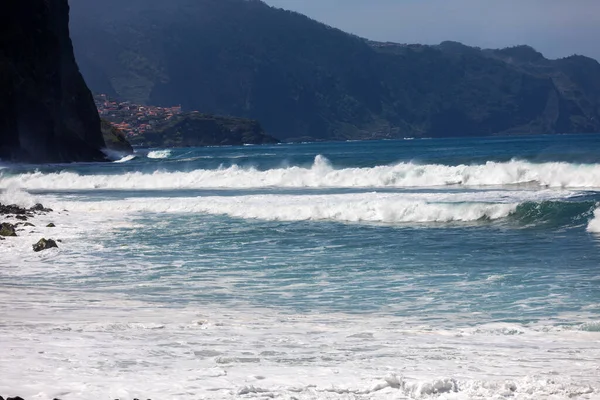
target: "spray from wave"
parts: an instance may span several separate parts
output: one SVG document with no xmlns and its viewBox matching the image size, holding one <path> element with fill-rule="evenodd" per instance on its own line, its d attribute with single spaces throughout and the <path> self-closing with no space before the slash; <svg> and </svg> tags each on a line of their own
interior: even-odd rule
<svg viewBox="0 0 600 400">
<path fill-rule="evenodd" d="M 136 158 L 136 156 L 134 155 L 127 155 L 113 162 L 116 163 L 125 163 L 132 160 Z"/>
<path fill-rule="evenodd" d="M 158 150 L 154 151 L 150 151 L 147 155 L 147 158 L 154 159 L 165 159 L 170 157 L 172 152 L 170 151 L 172 150 Z"/>
<path fill-rule="evenodd" d="M 38 202 L 38 199 L 34 196 L 22 190 L 14 185 L 12 185 L 0 192 L 0 204 L 9 205 L 16 205 L 20 207 L 30 208 Z"/>
<path fill-rule="evenodd" d="M 593 214 L 593 218 L 589 223 L 587 227 L 587 231 L 593 233 L 599 233 L 600 235 L 600 207 L 597 207 Z"/>
</svg>

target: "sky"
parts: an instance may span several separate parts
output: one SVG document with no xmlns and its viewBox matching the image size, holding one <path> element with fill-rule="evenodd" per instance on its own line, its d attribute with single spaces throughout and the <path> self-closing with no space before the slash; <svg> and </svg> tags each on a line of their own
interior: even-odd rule
<svg viewBox="0 0 600 400">
<path fill-rule="evenodd" d="M 600 60 L 600 0 L 264 0 L 269 5 L 299 12 L 326 24 L 372 40 L 406 43 L 437 44 L 446 40 L 458 41 L 468 45 L 486 48 L 499 48 L 523 44 L 530 45 L 549 58 L 565 57 L 574 54 L 581 54 Z"/>
</svg>

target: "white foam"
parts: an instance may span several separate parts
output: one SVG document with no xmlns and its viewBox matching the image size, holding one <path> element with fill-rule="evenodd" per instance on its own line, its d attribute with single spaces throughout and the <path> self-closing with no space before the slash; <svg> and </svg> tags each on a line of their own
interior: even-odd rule
<svg viewBox="0 0 600 400">
<path fill-rule="evenodd" d="M 148 158 L 153 159 L 162 159 L 169 158 L 171 155 L 171 150 L 157 150 L 155 151 L 150 151 L 147 155 Z"/>
<path fill-rule="evenodd" d="M 100 293 L 30 288 L 20 304 L 13 301 L 23 294 L 17 287 L 0 291 L 0 306 L 4 310 L 0 333 L 0 345 L 5 351 L 0 368 L 0 392 L 30 398 L 50 399 L 125 398 L 230 399 L 240 398 L 354 399 L 359 398 L 379 399 L 418 398 L 449 399 L 495 398 L 528 399 L 598 399 L 600 394 L 598 333 L 581 331 L 551 332 L 527 330 L 519 336 L 485 334 L 466 336 L 453 332 L 420 328 L 398 318 L 374 315 L 304 314 L 280 314 L 276 311 L 253 308 L 221 308 L 217 305 L 197 305 L 184 308 L 164 308 Z"/>
<path fill-rule="evenodd" d="M 183 198 L 132 198 L 120 201 L 78 202 L 43 195 L 40 202 L 59 211 L 31 219 L 35 225 L 0 244 L 2 266 L 0 298 L 0 348 L 5 349 L 0 367 L 0 393 L 28 398 L 76 400 L 93 398 L 220 399 L 256 398 L 309 399 L 459 399 L 486 398 L 537 399 L 600 399 L 600 358 L 599 335 L 592 319 L 580 329 L 556 330 L 540 326 L 509 324 L 461 326 L 462 315 L 451 315 L 452 326 L 437 327 L 426 325 L 426 316 L 409 313 L 402 317 L 375 314 L 295 313 L 238 305 L 221 305 L 202 300 L 171 304 L 139 301 L 136 286 L 124 288 L 113 273 L 115 259 L 107 260 L 96 254 L 98 244 L 87 235 L 93 230 L 104 237 L 113 235 L 109 230 L 131 222 L 123 215 L 146 211 L 232 213 L 248 218 L 268 210 L 283 218 L 295 218 L 287 207 L 292 207 L 303 216 L 336 218 L 377 218 L 388 207 L 410 218 L 475 218 L 484 210 L 502 215 L 514 206 L 514 201 L 552 197 L 555 191 L 529 192 L 492 191 L 467 193 L 373 193 L 299 196 L 279 195 Z M 123 260 L 128 271 L 147 270 L 155 262 L 144 256 L 143 243 L 133 243 L 141 257 Z M 31 251 L 31 244 L 41 236 L 65 239 L 58 249 L 36 254 Z M 164 287 L 170 283 L 168 276 L 159 276 L 153 284 Z M 203 291 L 204 281 L 183 280 Z M 89 279 L 106 273 L 98 287 Z M 47 222 L 56 222 L 57 228 L 43 228 Z M 231 292 L 236 287 L 218 284 Z M 412 203 L 413 210 L 399 212 Z"/>
<path fill-rule="evenodd" d="M 211 170 L 200 169 L 188 172 L 168 172 L 158 171 L 151 173 L 131 172 L 118 175 L 80 175 L 76 173 L 66 172 L 46 174 L 38 172 L 0 178 L 0 189 L 14 184 L 27 189 L 127 189 L 131 190 L 156 189 L 246 188 L 282 187 L 287 188 L 371 188 L 436 187 L 452 185 L 469 186 L 469 187 L 526 184 L 545 187 L 587 189 L 600 187 L 600 164 L 542 163 L 538 164 L 522 161 L 512 161 L 504 163 L 490 162 L 480 165 L 465 165 L 453 166 L 429 164 L 402 163 L 391 166 L 380 166 L 369 168 L 356 168 L 336 169 L 332 167 L 327 159 L 321 156 L 317 156 L 311 168 L 292 167 L 272 169 L 264 171 L 236 166 Z"/>
<path fill-rule="evenodd" d="M 127 155 L 113 162 L 118 163 L 124 163 L 132 160 L 136 158 L 136 156 L 134 155 Z"/>
<path fill-rule="evenodd" d="M 127 152 L 109 149 L 105 147 L 102 151 L 108 160 L 115 162 L 122 160 L 130 156 L 131 155 Z"/>
<path fill-rule="evenodd" d="M 66 203 L 68 209 L 83 212 L 96 212 L 109 213 L 113 212 L 194 213 L 222 214 L 240 218 L 286 221 L 325 220 L 346 222 L 421 223 L 429 222 L 476 221 L 484 218 L 493 220 L 506 217 L 516 209 L 518 203 L 431 203 L 424 201 L 422 196 L 414 195 L 364 193 L 343 195 L 307 195 L 303 196 L 283 195 L 219 196 L 189 198 L 132 198 L 120 201 L 84 202 Z"/>
<path fill-rule="evenodd" d="M 116 201 L 88 202 L 67 202 L 63 204 L 70 210 L 76 210 L 83 213 L 95 212 L 106 213 L 201 213 L 217 215 L 226 215 L 238 218 L 283 221 L 325 221 L 384 223 L 392 224 L 401 223 L 468 222 L 484 219 L 495 220 L 507 217 L 515 211 L 519 204 L 526 202 L 565 199 L 578 193 L 570 191 L 541 190 L 543 191 L 488 191 L 429 193 L 359 193 L 316 195 L 257 195 L 160 198 L 135 197 Z"/>
<path fill-rule="evenodd" d="M 594 215 L 593 219 L 589 222 L 587 227 L 587 231 L 593 233 L 600 233 L 600 207 L 594 211 Z"/>
<path fill-rule="evenodd" d="M 26 208 L 29 208 L 33 206 L 38 203 L 38 199 L 34 196 L 23 190 L 22 190 L 15 185 L 11 185 L 0 193 L 0 204 L 9 205 L 15 205 Z"/>
</svg>

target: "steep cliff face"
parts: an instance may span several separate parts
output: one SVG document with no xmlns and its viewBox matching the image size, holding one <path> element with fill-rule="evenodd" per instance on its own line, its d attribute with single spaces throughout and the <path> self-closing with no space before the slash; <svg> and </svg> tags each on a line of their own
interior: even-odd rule
<svg viewBox="0 0 600 400">
<path fill-rule="evenodd" d="M 100 121 L 92 96 L 81 75 L 74 58 L 69 32 L 69 8 L 67 0 L 4 0 L 1 5 L 0 22 L 0 158 L 4 160 L 38 162 L 103 161 L 105 157 L 101 150 L 105 145 L 100 126 Z"/>
</svg>

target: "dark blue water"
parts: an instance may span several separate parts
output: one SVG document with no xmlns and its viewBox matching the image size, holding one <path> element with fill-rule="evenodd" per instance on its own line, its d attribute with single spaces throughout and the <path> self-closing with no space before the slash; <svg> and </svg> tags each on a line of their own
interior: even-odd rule
<svg viewBox="0 0 600 400">
<path fill-rule="evenodd" d="M 425 321 L 450 324 L 463 320 L 471 324 L 494 321 L 526 323 L 555 318 L 574 324 L 580 321 L 578 315 L 597 316 L 600 311 L 600 244 L 594 215 L 600 196 L 600 137 L 595 135 L 506 138 L 414 140 L 155 150 L 138 149 L 135 159 L 109 164 L 32 166 L 12 166 L 2 171 L 4 187 L 18 186 L 35 194 L 55 196 L 55 201 L 82 214 L 99 209 L 135 227 L 93 232 L 89 240 L 101 241 L 103 249 L 88 255 L 96 261 L 80 275 L 56 277 L 55 286 L 88 285 L 99 291 L 131 294 L 150 302 L 188 304 L 247 304 L 296 312 L 312 311 L 362 313 L 387 313 L 398 316 L 417 315 Z"/>
</svg>

